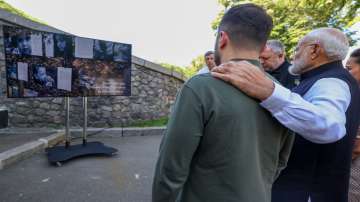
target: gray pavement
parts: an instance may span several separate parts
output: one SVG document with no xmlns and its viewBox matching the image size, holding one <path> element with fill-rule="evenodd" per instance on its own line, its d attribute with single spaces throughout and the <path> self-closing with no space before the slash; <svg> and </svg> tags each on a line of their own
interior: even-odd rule
<svg viewBox="0 0 360 202">
<path fill-rule="evenodd" d="M 29 142 L 37 140 L 41 138 L 46 137 L 50 135 L 55 133 L 57 131 L 51 130 L 38 130 L 30 129 L 27 131 L 22 131 L 18 129 L 14 130 L 6 129 L 7 130 L 2 129 L 1 131 L 0 129 L 0 153 L 10 149 L 21 145 Z M 31 133 L 28 132 L 31 131 Z"/>
<path fill-rule="evenodd" d="M 0 202 L 15 202 L 19 201 L 40 202 L 80 202 L 84 201 L 91 202 L 144 202 L 151 201 L 151 189 L 152 179 L 160 142 L 162 136 L 158 135 L 153 135 L 149 136 L 134 136 L 122 137 L 116 136 L 102 137 L 93 137 L 88 141 L 100 141 L 119 150 L 118 155 L 111 157 L 89 157 L 72 160 L 60 167 L 56 167 L 49 165 L 44 152 L 39 153 L 30 158 L 12 165 L 4 170 L 0 171 Z"/>
</svg>

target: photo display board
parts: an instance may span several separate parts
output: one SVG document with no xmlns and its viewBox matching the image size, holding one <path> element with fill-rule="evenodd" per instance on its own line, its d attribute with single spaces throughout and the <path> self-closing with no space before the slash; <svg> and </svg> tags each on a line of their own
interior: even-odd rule
<svg viewBox="0 0 360 202">
<path fill-rule="evenodd" d="M 28 29 L 5 26 L 3 26 L 7 82 L 7 94 L 9 98 L 48 97 L 60 97 L 99 96 L 131 96 L 131 55 L 132 46 L 128 44 L 85 38 L 61 34 L 35 31 Z"/>
</svg>

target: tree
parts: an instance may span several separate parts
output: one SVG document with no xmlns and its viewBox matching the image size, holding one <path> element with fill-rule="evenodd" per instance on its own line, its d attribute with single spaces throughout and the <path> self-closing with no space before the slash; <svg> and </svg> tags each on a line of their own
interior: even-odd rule
<svg viewBox="0 0 360 202">
<path fill-rule="evenodd" d="M 29 15 L 21 10 L 18 9 L 5 2 L 4 0 L 0 0 L 0 9 L 2 9 L 14 14 L 17 15 L 21 16 L 29 20 L 42 24 L 47 25 L 46 23 Z"/>
<path fill-rule="evenodd" d="M 186 75 L 185 70 L 185 68 L 181 66 L 177 66 L 172 64 L 161 62 L 159 62 L 160 65 L 172 71 L 175 71 L 184 75 Z"/>
<path fill-rule="evenodd" d="M 189 71 L 189 73 L 192 73 L 192 75 L 196 74 L 199 70 L 205 66 L 205 62 L 204 55 L 200 55 L 198 56 L 192 60 L 189 66 L 187 67 Z"/>
<path fill-rule="evenodd" d="M 186 78 L 189 78 L 196 74 L 205 64 L 204 56 L 202 54 L 191 61 L 190 65 L 185 67 L 173 65 L 171 64 L 160 62 L 159 64 L 166 68 L 167 68 L 173 71 L 176 71 L 184 75 L 185 75 Z"/>
<path fill-rule="evenodd" d="M 360 0 L 254 0 L 250 1 L 240 0 L 218 0 L 219 3 L 224 6 L 224 10 L 220 12 L 216 19 L 212 22 L 212 29 L 217 29 L 219 23 L 224 13 L 224 11 L 234 5 L 247 2 L 254 3 L 261 6 L 267 10 L 268 14 L 272 16 L 274 25 L 270 38 L 280 40 L 285 44 L 288 56 L 290 57 L 299 39 L 307 33 L 315 28 L 324 27 L 332 27 L 340 29 L 346 33 L 349 38 L 350 44 L 352 45 L 357 41 L 353 37 L 356 32 L 349 31 L 349 27 L 360 21 Z"/>
</svg>

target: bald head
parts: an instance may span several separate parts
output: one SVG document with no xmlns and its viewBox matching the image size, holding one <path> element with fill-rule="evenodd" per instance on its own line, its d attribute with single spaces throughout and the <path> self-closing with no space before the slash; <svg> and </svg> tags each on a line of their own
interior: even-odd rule
<svg viewBox="0 0 360 202">
<path fill-rule="evenodd" d="M 349 47 L 348 39 L 347 38 L 345 34 L 339 30 L 334 28 L 320 28 L 312 31 L 305 36 L 302 40 L 302 41 L 306 42 L 306 41 L 319 43 L 320 47 L 324 49 L 324 53 L 329 60 L 344 60 L 347 54 Z"/>
</svg>

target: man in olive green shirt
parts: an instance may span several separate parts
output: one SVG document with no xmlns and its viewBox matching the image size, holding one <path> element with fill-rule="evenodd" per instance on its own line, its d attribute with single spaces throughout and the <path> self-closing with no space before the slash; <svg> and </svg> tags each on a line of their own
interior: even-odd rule
<svg viewBox="0 0 360 202">
<path fill-rule="evenodd" d="M 160 153 L 154 176 L 152 202 L 170 202 L 174 201 L 193 202 L 270 202 L 272 184 L 279 173 L 285 166 L 289 156 L 294 136 L 288 134 L 288 130 L 281 125 L 265 110 L 259 105 L 257 100 L 252 99 L 225 82 L 214 78 L 210 74 L 196 75 L 185 83 L 178 95 L 165 133 L 160 148 Z M 232 8 L 226 12 L 220 24 L 216 42 L 215 60 L 217 64 L 234 60 L 246 60 L 260 67 L 258 60 L 259 54 L 264 47 L 272 27 L 272 20 L 263 9 L 253 4 L 243 4 Z"/>
</svg>

